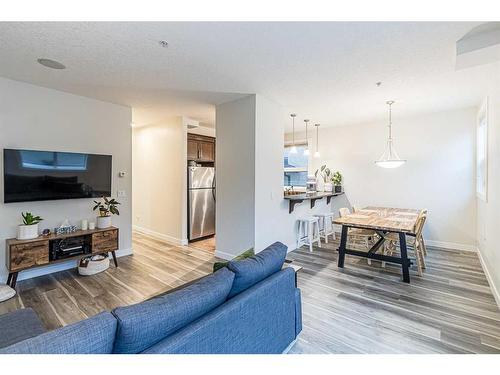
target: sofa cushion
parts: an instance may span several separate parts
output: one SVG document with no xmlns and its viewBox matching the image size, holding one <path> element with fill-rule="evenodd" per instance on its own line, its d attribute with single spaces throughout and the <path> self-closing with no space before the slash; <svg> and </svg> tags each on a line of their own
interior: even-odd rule
<svg viewBox="0 0 500 375">
<path fill-rule="evenodd" d="M 233 261 L 242 260 L 250 257 L 255 255 L 254 249 L 250 248 L 236 257 L 232 259 Z M 228 267 L 229 261 L 224 261 L 222 262 L 215 262 L 213 266 L 213 272 L 215 272 L 220 269 L 224 267 Z"/>
<path fill-rule="evenodd" d="M 0 328 L 1 332 L 0 337 L 0 348 L 3 348 L 29 338 L 34 337 L 46 332 L 45 328 L 36 314 L 31 308 L 25 308 L 4 314 L 0 316 Z"/>
<path fill-rule="evenodd" d="M 103 312 L 93 317 L 37 336 L 17 343 L 6 348 L 0 349 L 0 353 L 13 354 L 108 354 L 112 352 L 113 344 L 115 336 L 117 323 L 112 314 L 108 312 Z"/>
<path fill-rule="evenodd" d="M 238 261 L 230 261 L 228 267 L 235 275 L 232 287 L 228 297 L 230 298 L 245 290 L 271 275 L 277 272 L 282 268 L 287 252 L 287 247 L 280 242 L 276 242 L 254 256 Z"/>
<path fill-rule="evenodd" d="M 234 274 L 226 268 L 224 268 L 186 287 L 171 293 L 131 306 L 116 308 L 113 312 L 118 321 L 117 333 L 113 352 L 118 353 L 138 353 L 151 346 L 225 302 L 233 282 Z"/>
</svg>

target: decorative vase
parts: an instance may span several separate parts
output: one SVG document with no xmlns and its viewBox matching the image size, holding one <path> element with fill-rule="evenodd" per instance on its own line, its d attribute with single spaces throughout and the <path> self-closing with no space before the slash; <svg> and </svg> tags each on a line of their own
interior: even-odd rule
<svg viewBox="0 0 500 375">
<path fill-rule="evenodd" d="M 340 185 L 335 185 L 335 193 L 341 193 L 342 191 L 342 186 Z"/>
<path fill-rule="evenodd" d="M 110 227 L 111 225 L 111 216 L 98 216 L 97 219 L 97 228 L 101 229 L 105 229 Z"/>
<path fill-rule="evenodd" d="M 324 185 L 325 185 L 324 181 L 322 177 L 320 177 L 316 179 L 316 190 L 317 192 L 321 192 L 324 191 Z"/>
<path fill-rule="evenodd" d="M 332 183 L 325 183 L 324 186 L 324 191 L 327 192 L 331 192 L 333 191 L 333 187 Z"/>
<path fill-rule="evenodd" d="M 33 239 L 38 237 L 38 224 L 33 224 L 31 225 L 20 225 L 18 226 L 17 237 L 18 240 L 24 240 Z"/>
</svg>

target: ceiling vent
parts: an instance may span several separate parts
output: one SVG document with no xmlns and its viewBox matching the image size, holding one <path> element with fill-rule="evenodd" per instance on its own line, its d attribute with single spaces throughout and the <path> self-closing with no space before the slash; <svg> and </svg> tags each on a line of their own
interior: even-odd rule
<svg viewBox="0 0 500 375">
<path fill-rule="evenodd" d="M 456 68 L 457 70 L 500 61 L 500 22 L 488 22 L 480 25 L 471 30 L 459 40 L 456 43 Z"/>
</svg>

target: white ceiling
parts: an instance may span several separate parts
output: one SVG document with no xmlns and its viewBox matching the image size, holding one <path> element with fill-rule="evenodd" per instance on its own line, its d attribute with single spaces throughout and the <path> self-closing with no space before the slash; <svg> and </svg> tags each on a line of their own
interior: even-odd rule
<svg viewBox="0 0 500 375">
<path fill-rule="evenodd" d="M 479 23 L 359 23 L 171 23 L 0 23 L 0 76 L 23 81 L 133 107 L 135 124 L 142 125 L 157 122 L 171 115 L 184 115 L 213 125 L 215 118 L 215 104 L 234 99 L 246 93 L 257 93 L 279 102 L 291 111 L 327 126 L 351 124 L 386 116 L 386 100 L 395 98 L 394 113 L 399 116 L 477 105 L 481 101 L 486 86 L 496 79 L 497 67 L 490 65 L 454 71 L 455 42 Z M 66 70 L 50 70 L 36 63 L 36 59 L 41 57 L 57 60 L 68 66 Z M 159 47 L 159 40 L 169 41 L 168 48 Z M 375 84 L 378 80 L 383 82 L 379 89 Z"/>
</svg>

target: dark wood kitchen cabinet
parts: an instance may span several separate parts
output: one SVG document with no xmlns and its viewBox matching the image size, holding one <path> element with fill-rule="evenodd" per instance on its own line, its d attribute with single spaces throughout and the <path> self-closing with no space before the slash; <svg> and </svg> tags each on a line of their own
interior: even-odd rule
<svg viewBox="0 0 500 375">
<path fill-rule="evenodd" d="M 188 133 L 187 148 L 187 159 L 196 161 L 201 162 L 215 162 L 215 138 L 211 137 L 193 134 Z"/>
</svg>

